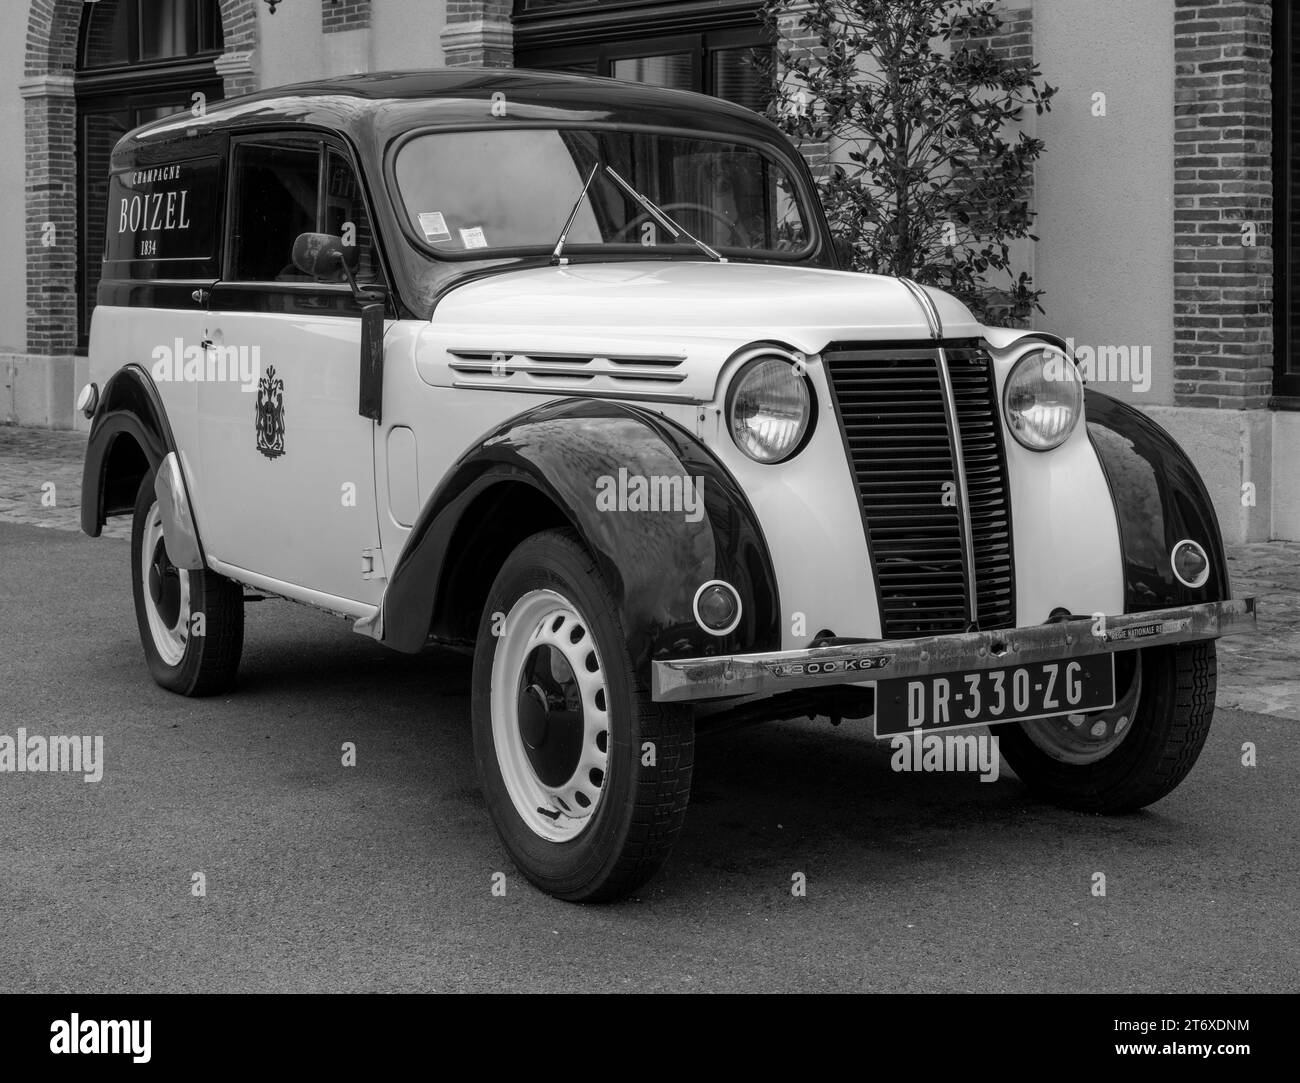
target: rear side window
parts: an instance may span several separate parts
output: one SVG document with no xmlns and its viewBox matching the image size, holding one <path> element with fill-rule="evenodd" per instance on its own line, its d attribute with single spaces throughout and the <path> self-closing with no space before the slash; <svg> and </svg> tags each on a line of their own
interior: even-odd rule
<svg viewBox="0 0 1300 1083">
<path fill-rule="evenodd" d="M 185 277 L 193 272 L 194 262 L 210 260 L 216 255 L 220 162 L 214 157 L 131 169 L 114 173 L 110 179 L 104 260 L 110 263 L 151 263 L 150 277 Z"/>
<path fill-rule="evenodd" d="M 345 155 L 325 146 L 243 144 L 236 146 L 231 182 L 234 193 L 230 251 L 229 278 L 242 282 L 311 282 L 292 262 L 294 240 L 303 232 L 322 232 L 341 237 L 345 245 L 355 246 L 359 257 L 355 273 L 359 280 L 375 280 L 377 264 L 373 237 L 357 175 Z"/>
</svg>

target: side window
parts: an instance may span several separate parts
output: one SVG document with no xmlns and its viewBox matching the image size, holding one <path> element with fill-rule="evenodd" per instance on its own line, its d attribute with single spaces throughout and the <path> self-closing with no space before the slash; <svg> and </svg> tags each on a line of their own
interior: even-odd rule
<svg viewBox="0 0 1300 1083">
<path fill-rule="evenodd" d="M 346 157 L 330 148 L 326 154 L 326 171 L 324 217 L 320 231 L 341 237 L 345 245 L 355 245 L 359 257 L 354 273 L 359 281 L 374 281 L 377 276 L 377 259 L 372 231 L 357 175 Z"/>
<path fill-rule="evenodd" d="M 300 233 L 316 231 L 319 189 L 320 153 L 316 148 L 280 147 L 241 143 L 236 149 L 231 181 L 235 196 L 231 238 L 230 277 L 236 281 L 303 282 L 311 280 L 292 264 L 293 243 Z"/>
<path fill-rule="evenodd" d="M 362 281 L 375 281 L 378 265 L 372 229 L 366 211 L 358 177 L 345 156 L 331 148 L 296 146 L 273 146 L 249 143 L 236 146 L 232 181 L 235 199 L 231 239 L 230 276 L 234 281 L 297 282 L 313 281 L 292 264 L 292 249 L 297 236 L 304 232 L 322 232 L 338 236 L 357 250 L 356 277 Z"/>
</svg>

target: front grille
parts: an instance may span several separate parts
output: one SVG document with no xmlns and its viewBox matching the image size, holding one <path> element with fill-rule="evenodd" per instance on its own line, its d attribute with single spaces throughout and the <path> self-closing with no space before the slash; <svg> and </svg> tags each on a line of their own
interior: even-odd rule
<svg viewBox="0 0 1300 1083">
<path fill-rule="evenodd" d="M 952 394 L 950 411 L 939 350 L 922 346 L 897 348 L 832 346 L 823 354 L 857 489 L 875 570 L 884 637 L 903 638 L 1014 626 L 1015 609 L 1010 513 L 1003 445 L 990 357 L 972 344 L 954 344 L 944 348 Z M 961 448 L 960 470 L 950 417 L 955 421 Z"/>
<path fill-rule="evenodd" d="M 972 348 L 945 349 L 961 439 L 967 487 L 967 504 L 971 527 L 978 626 L 982 629 L 1008 628 L 1015 625 L 1013 545 L 1011 531 L 1010 506 L 1001 424 L 991 360 L 985 352 Z"/>
</svg>

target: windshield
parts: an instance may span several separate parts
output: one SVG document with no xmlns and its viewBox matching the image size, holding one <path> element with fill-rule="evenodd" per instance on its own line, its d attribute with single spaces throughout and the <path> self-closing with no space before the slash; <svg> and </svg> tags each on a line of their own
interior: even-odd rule
<svg viewBox="0 0 1300 1083">
<path fill-rule="evenodd" d="M 705 138 L 625 130 L 495 129 L 415 136 L 400 148 L 393 166 L 404 212 L 414 233 L 439 255 L 489 257 L 495 250 L 524 249 L 552 250 L 593 166 L 610 166 L 694 236 L 726 255 L 794 259 L 808 255 L 812 231 L 794 182 L 784 165 L 753 146 Z M 566 255 L 615 248 L 654 248 L 698 256 L 700 251 L 685 238 L 676 239 L 603 172 L 594 181 L 572 225 L 564 249 Z"/>
</svg>

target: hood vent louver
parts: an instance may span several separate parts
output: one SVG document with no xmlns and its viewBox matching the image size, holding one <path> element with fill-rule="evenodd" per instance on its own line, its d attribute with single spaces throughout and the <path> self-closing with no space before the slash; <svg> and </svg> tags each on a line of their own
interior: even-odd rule
<svg viewBox="0 0 1300 1083">
<path fill-rule="evenodd" d="M 578 391 L 585 395 L 632 398 L 647 397 L 671 401 L 695 402 L 695 396 L 673 392 L 687 377 L 684 358 L 660 355 L 609 355 L 469 350 L 451 350 L 449 367 L 455 375 L 453 386 L 519 392 L 562 394 Z"/>
</svg>

